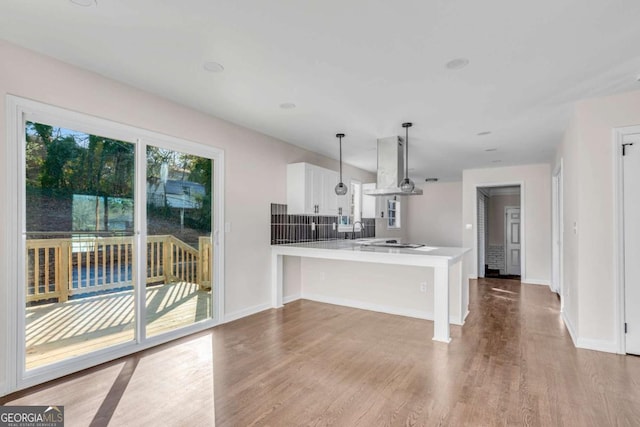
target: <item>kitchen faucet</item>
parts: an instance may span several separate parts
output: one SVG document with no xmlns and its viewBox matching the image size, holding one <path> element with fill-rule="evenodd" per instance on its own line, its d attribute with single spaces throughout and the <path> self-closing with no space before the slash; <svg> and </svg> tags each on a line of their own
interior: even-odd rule
<svg viewBox="0 0 640 427">
<path fill-rule="evenodd" d="M 360 232 L 360 234 L 361 238 L 364 230 L 364 224 L 360 221 L 356 221 L 353 223 L 352 236 L 352 240 L 356 239 L 355 238 L 355 228 L 358 223 L 361 225 Z"/>
</svg>

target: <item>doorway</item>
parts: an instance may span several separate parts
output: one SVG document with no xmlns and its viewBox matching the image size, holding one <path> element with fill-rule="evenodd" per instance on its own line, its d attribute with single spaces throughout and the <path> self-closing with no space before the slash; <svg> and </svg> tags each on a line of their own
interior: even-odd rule
<svg viewBox="0 0 640 427">
<path fill-rule="evenodd" d="M 622 225 L 622 272 L 621 276 L 624 294 L 624 351 L 628 354 L 640 355 L 640 313 L 637 309 L 640 304 L 640 265 L 638 261 L 640 257 L 640 217 L 640 193 L 636 185 L 640 180 L 640 134 L 627 134 L 623 136 L 619 149 L 621 171 Z"/>
<path fill-rule="evenodd" d="M 521 193 L 521 185 L 494 185 L 477 187 L 477 229 L 478 277 L 520 280 L 522 272 L 522 237 L 522 221 L 521 206 L 522 202 Z"/>
</svg>

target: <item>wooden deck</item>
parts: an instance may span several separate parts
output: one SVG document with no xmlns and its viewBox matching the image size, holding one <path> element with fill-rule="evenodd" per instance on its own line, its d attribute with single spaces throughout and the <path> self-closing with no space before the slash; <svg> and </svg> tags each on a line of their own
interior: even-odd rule
<svg viewBox="0 0 640 427">
<path fill-rule="evenodd" d="M 133 291 L 124 291 L 114 293 L 26 308 L 26 368 L 31 369 L 75 356 L 84 354 L 113 345 L 134 340 L 134 300 Z M 200 321 L 211 317 L 211 292 L 200 290 L 198 284 L 180 282 L 174 284 L 151 286 L 146 289 L 147 323 L 147 336 L 152 336 Z"/>
</svg>

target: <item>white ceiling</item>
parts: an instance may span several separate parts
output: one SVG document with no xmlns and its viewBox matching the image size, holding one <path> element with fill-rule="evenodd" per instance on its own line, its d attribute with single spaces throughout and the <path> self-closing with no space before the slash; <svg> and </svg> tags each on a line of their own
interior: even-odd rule
<svg viewBox="0 0 640 427">
<path fill-rule="evenodd" d="M 0 4 L 0 34 L 2 38 L 316 152 L 335 158 L 338 152 L 337 132 L 344 132 L 344 158 L 347 163 L 372 171 L 376 168 L 375 138 L 404 133 L 400 123 L 411 120 L 409 165 L 416 182 L 432 176 L 445 180 L 460 179 L 462 169 L 550 161 L 567 123 L 574 100 L 640 88 L 636 78 L 640 71 L 640 2 L 636 0 L 466 0 L 339 0 L 98 0 L 95 6 L 79 7 L 67 0 L 3 0 Z M 449 70 L 444 64 L 461 56 L 471 61 L 465 69 Z M 202 68 L 206 61 L 218 61 L 226 69 L 221 73 L 209 73 Z M 287 110 L 278 108 L 282 102 L 295 102 L 298 108 Z M 489 136 L 477 136 L 481 131 L 493 131 Z"/>
</svg>

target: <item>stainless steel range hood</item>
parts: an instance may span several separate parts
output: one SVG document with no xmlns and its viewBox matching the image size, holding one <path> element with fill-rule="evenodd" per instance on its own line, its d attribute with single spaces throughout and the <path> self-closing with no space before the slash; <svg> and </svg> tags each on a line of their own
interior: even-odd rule
<svg viewBox="0 0 640 427">
<path fill-rule="evenodd" d="M 375 190 L 366 190 L 363 194 L 373 196 L 410 195 L 423 195 L 422 189 L 416 188 L 411 192 L 403 192 L 399 186 L 404 177 L 404 139 L 398 135 L 392 137 L 382 138 L 377 140 L 377 181 Z"/>
</svg>

